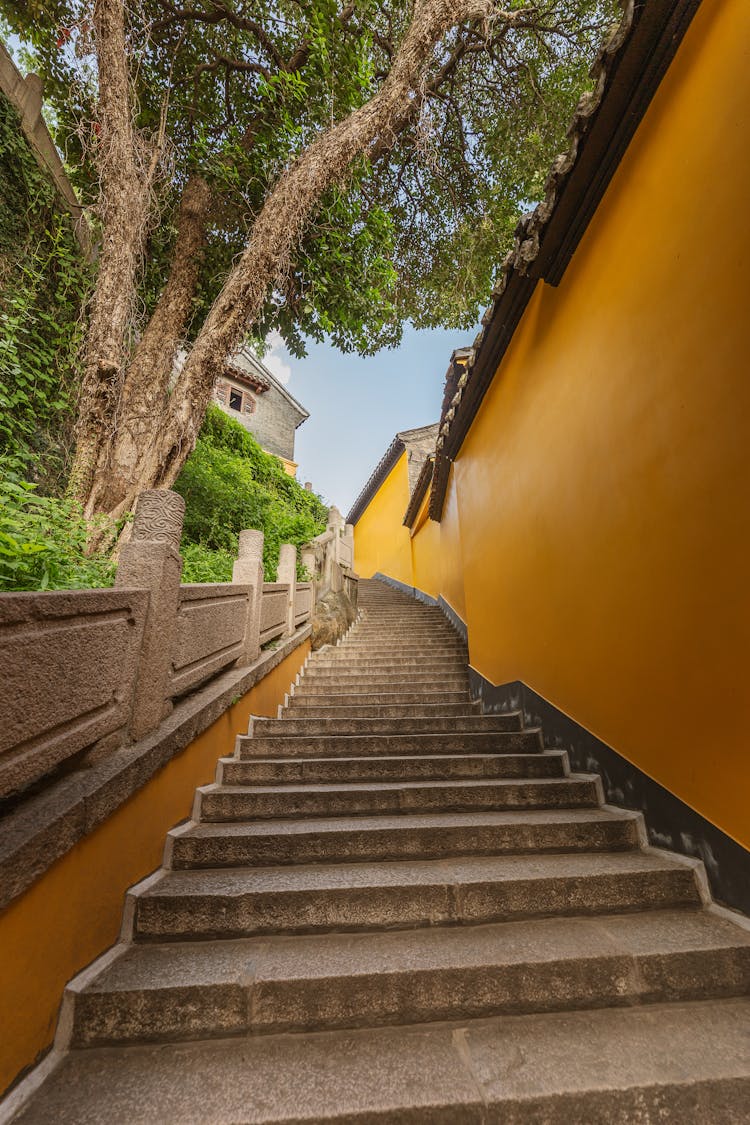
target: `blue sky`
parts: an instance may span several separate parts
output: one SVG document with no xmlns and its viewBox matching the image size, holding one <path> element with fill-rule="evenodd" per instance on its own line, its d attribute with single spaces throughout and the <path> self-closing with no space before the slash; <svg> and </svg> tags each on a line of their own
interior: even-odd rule
<svg viewBox="0 0 750 1125">
<path fill-rule="evenodd" d="M 438 422 L 442 398 L 444 378 L 453 349 L 471 344 L 476 331 L 417 331 L 407 324 L 401 346 L 367 358 L 344 354 L 328 344 L 310 344 L 307 358 L 296 360 L 277 341 L 263 359 L 273 373 L 284 380 L 288 389 L 311 414 L 297 431 L 295 457 L 299 464 L 297 475 L 301 483 L 308 480 L 328 504 L 336 504 L 345 515 L 397 431 Z"/>
</svg>

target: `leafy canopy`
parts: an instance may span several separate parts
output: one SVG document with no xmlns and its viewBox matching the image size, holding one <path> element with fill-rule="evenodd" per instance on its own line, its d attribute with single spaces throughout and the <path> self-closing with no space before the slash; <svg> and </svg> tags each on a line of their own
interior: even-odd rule
<svg viewBox="0 0 750 1125">
<path fill-rule="evenodd" d="M 421 326 L 471 326 L 488 297 L 493 271 L 506 250 L 519 211 L 539 196 L 543 173 L 560 147 L 602 29 L 614 16 L 615 0 L 538 0 L 528 21 L 512 28 L 471 25 L 453 30 L 437 50 L 426 81 L 426 100 L 391 151 L 375 151 L 353 169 L 351 180 L 331 191 L 309 227 L 286 278 L 269 296 L 258 334 L 278 327 L 293 354 L 304 354 L 304 337 L 329 337 L 343 349 L 367 353 L 398 342 L 404 319 Z M 369 99 L 381 85 L 412 10 L 407 0 L 357 0 L 349 4 L 325 0 L 139 0 L 128 6 L 128 44 L 139 128 L 153 138 L 165 123 L 166 154 L 159 192 L 160 217 L 153 225 L 140 297 L 144 315 L 151 309 L 165 280 L 174 232 L 173 217 L 186 178 L 197 171 L 214 189 L 208 244 L 192 326 L 195 333 L 278 173 L 323 129 Z M 96 185 L 91 156 L 96 139 L 96 81 L 88 0 L 0 0 L 0 16 L 29 45 L 30 61 L 43 75 L 54 110 L 56 137 L 88 199 L 95 201 Z"/>
</svg>

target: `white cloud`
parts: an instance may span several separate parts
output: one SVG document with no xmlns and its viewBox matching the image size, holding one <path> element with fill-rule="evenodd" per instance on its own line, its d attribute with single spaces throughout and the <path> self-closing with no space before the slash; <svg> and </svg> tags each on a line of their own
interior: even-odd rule
<svg viewBox="0 0 750 1125">
<path fill-rule="evenodd" d="M 292 372 L 292 367 L 285 357 L 287 353 L 282 337 L 278 331 L 273 331 L 265 338 L 269 349 L 263 358 L 263 363 L 281 384 L 286 385 L 290 380 Z"/>
</svg>

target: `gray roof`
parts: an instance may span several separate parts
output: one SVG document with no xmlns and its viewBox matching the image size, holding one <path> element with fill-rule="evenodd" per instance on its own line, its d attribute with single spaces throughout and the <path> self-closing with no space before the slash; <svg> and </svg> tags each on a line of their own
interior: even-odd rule
<svg viewBox="0 0 750 1125">
<path fill-rule="evenodd" d="M 397 433 L 351 508 L 346 518 L 347 523 L 355 524 L 388 474 L 395 465 L 405 450 L 407 454 L 407 463 L 410 495 L 418 480 L 425 461 L 434 453 L 439 424 L 435 423 L 429 425 L 408 430 Z"/>
</svg>

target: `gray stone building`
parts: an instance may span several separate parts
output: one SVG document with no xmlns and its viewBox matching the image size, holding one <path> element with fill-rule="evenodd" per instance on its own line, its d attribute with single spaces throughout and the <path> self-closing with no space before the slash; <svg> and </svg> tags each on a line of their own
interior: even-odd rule
<svg viewBox="0 0 750 1125">
<path fill-rule="evenodd" d="M 243 345 L 225 365 L 224 374 L 215 383 L 213 399 L 222 410 L 241 424 L 255 437 L 263 449 L 281 459 L 287 472 L 295 476 L 297 465 L 294 458 L 295 431 L 310 415 L 249 349 Z"/>
</svg>

